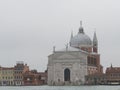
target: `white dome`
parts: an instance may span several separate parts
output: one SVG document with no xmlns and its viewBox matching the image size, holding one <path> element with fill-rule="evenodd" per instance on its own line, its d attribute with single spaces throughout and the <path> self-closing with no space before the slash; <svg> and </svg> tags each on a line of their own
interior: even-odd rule
<svg viewBox="0 0 120 90">
<path fill-rule="evenodd" d="M 92 42 L 90 38 L 88 37 L 90 36 L 88 36 L 83 33 L 80 33 L 80 31 L 77 35 L 72 38 L 71 38 L 70 42 L 70 46 L 75 47 L 85 46 L 89 46 L 90 45 L 91 47 L 92 43 Z"/>
</svg>

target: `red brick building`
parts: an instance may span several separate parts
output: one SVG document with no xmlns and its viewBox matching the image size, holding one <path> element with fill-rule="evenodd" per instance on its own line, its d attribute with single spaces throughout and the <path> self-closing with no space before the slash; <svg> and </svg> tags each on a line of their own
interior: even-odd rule
<svg viewBox="0 0 120 90">
<path fill-rule="evenodd" d="M 29 86 L 34 85 L 43 85 L 47 84 L 47 72 L 37 72 L 37 70 L 30 70 L 32 71 L 25 72 L 23 75 L 23 79 L 24 85 L 31 85 Z"/>
<path fill-rule="evenodd" d="M 112 64 L 111 66 L 107 68 L 105 74 L 99 74 L 87 75 L 86 78 L 86 84 L 108 84 L 106 85 L 110 84 L 109 85 L 113 84 L 111 85 L 116 84 L 120 84 L 120 67 L 112 67 Z"/>
<path fill-rule="evenodd" d="M 109 66 L 106 70 L 106 74 L 107 78 L 106 80 L 108 84 L 120 84 L 120 67 L 112 67 L 112 64 L 110 68 Z"/>
</svg>

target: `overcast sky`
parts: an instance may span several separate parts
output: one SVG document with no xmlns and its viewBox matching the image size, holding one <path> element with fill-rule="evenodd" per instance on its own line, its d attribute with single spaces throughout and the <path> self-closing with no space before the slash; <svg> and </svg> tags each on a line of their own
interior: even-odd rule
<svg viewBox="0 0 120 90">
<path fill-rule="evenodd" d="M 73 29 L 73 33 L 75 36 L 78 32 L 78 31 L 80 24 L 80 20 L 82 20 L 85 33 L 92 39 L 93 39 L 93 35 L 96 28 L 96 30 L 99 46 L 99 52 L 101 55 L 101 63 L 104 67 L 108 67 L 112 62 L 114 67 L 115 66 L 120 66 L 120 57 L 119 53 L 120 47 L 120 1 L 118 0 L 0 0 L 0 65 L 2 66 L 6 66 L 10 67 L 15 65 L 17 60 L 18 61 L 23 61 L 29 65 L 31 70 L 32 69 L 36 69 L 39 71 L 44 71 L 47 67 L 48 57 L 46 57 L 52 53 L 52 47 L 56 45 L 56 49 L 60 49 L 64 48 L 66 43 L 68 43 L 70 39 L 71 32 Z"/>
</svg>

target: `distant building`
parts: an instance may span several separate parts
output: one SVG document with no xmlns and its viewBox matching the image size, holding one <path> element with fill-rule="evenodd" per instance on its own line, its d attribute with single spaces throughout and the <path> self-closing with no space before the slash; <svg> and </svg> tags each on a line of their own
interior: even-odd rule
<svg viewBox="0 0 120 90">
<path fill-rule="evenodd" d="M 24 86 L 25 85 L 30 85 L 28 86 L 35 85 L 43 85 L 47 84 L 47 72 L 37 72 L 37 70 L 30 70 L 32 71 L 25 72 L 23 75 Z"/>
<path fill-rule="evenodd" d="M 90 85 L 95 84 L 93 85 L 97 84 L 101 84 L 108 85 L 120 84 L 120 67 L 112 67 L 112 64 L 110 68 L 109 66 L 106 70 L 105 74 L 101 74 L 87 75 L 86 78 L 86 84 L 92 84 Z"/>
<path fill-rule="evenodd" d="M 48 56 L 48 85 L 77 85 L 84 84 L 85 82 L 85 77 L 86 75 L 90 75 L 98 73 L 103 73 L 103 68 L 100 63 L 100 54 L 98 54 L 98 43 L 96 33 L 94 33 L 93 41 L 86 35 L 82 26 L 82 22 L 80 22 L 80 27 L 77 35 L 73 36 L 73 35 L 71 32 L 70 45 L 71 46 L 67 45 L 65 46 L 67 47 L 61 50 L 56 51 L 54 46 L 53 51 L 53 53 L 52 54 Z"/>
<path fill-rule="evenodd" d="M 85 84 L 88 85 L 95 85 L 106 84 L 107 83 L 106 80 L 107 77 L 106 74 L 104 74 L 100 73 L 102 74 L 98 74 L 86 75 L 85 78 Z"/>
<path fill-rule="evenodd" d="M 17 62 L 17 63 L 14 67 L 14 85 L 19 85 L 17 86 L 22 85 L 24 85 L 23 78 L 23 74 L 27 71 L 29 71 L 29 65 L 28 67 L 26 63 L 25 65 L 24 63 L 20 61 L 21 62 Z"/>
<path fill-rule="evenodd" d="M 47 71 L 43 72 L 37 72 L 37 70 L 31 70 L 30 72 L 29 67 L 30 66 L 26 66 L 28 65 L 23 63 L 24 62 L 19 61 L 14 67 L 0 67 L 0 86 L 20 86 L 31 85 L 29 86 L 36 85 L 43 85 L 47 84 Z"/>
<path fill-rule="evenodd" d="M 0 67 L 0 85 L 7 86 L 5 85 L 9 86 L 14 85 L 14 68 L 12 67 Z"/>
<path fill-rule="evenodd" d="M 107 84 L 120 84 L 120 67 L 112 67 L 112 64 L 110 68 L 109 66 L 106 70 L 106 74 L 107 78 L 106 77 Z"/>
</svg>

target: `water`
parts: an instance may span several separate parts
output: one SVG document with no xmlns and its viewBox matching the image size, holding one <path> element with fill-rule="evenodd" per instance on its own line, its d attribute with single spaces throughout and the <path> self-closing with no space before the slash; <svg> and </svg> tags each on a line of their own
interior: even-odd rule
<svg viewBox="0 0 120 90">
<path fill-rule="evenodd" d="M 18 86 L 20 87 L 14 86 L 0 86 L 0 90 L 120 90 L 120 86 Z"/>
</svg>

